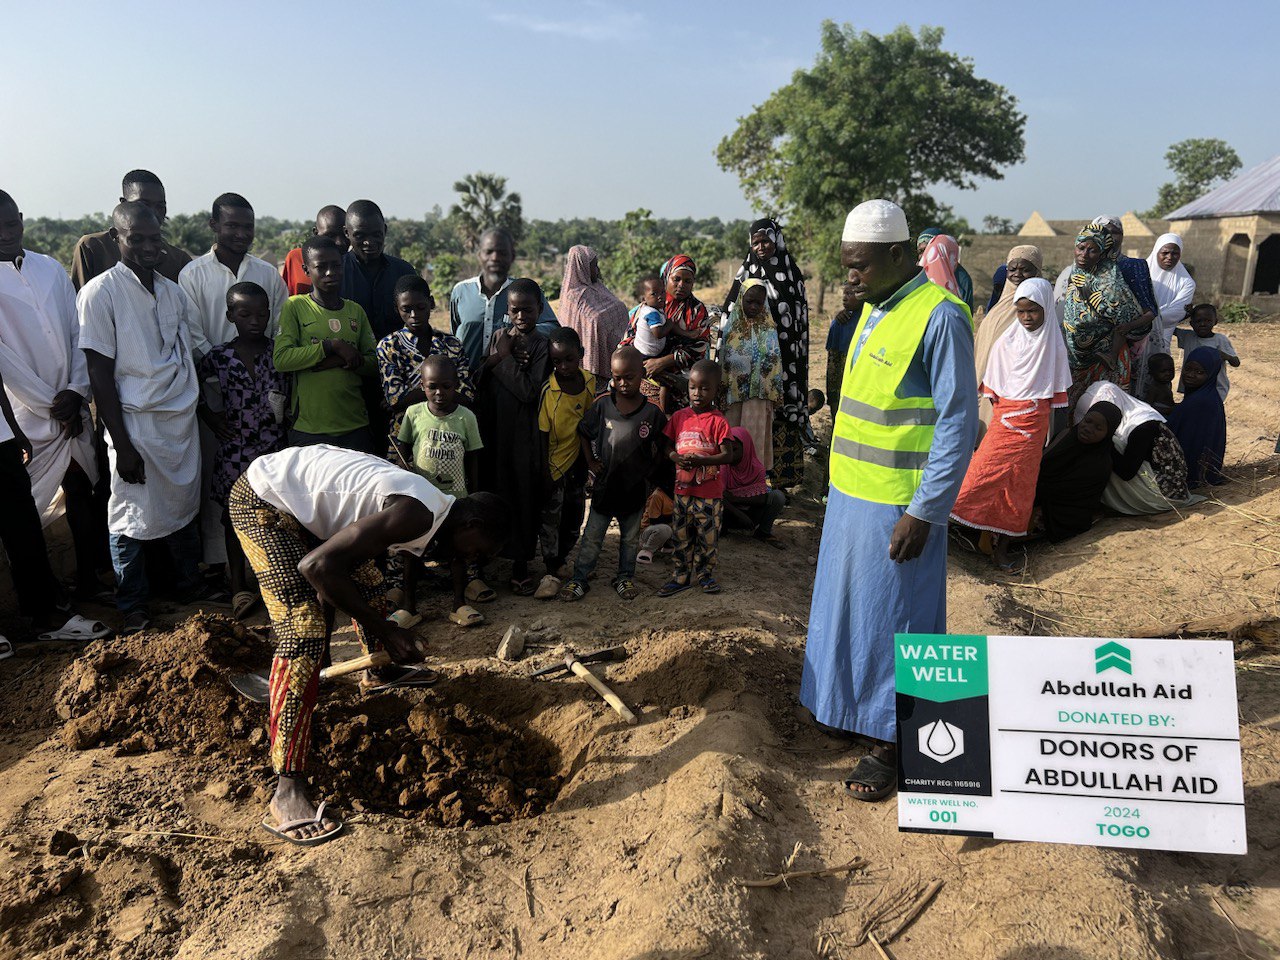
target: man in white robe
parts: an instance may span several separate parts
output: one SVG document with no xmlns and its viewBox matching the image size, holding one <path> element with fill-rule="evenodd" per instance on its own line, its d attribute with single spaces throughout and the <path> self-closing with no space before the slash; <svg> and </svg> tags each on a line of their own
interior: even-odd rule
<svg viewBox="0 0 1280 960">
<path fill-rule="evenodd" d="M 5 241 L 0 246 L 0 373 L 18 425 L 33 446 L 33 456 L 27 465 L 34 500 L 45 528 L 61 515 L 64 504 L 76 551 L 78 595 L 92 598 L 101 588 L 94 573 L 107 560 L 107 532 L 94 509 L 91 490 L 98 477 L 89 407 L 89 378 L 84 354 L 79 349 L 75 291 L 64 268 L 55 259 L 22 248 L 23 226 L 21 213 L 12 198 L 0 190 L 0 220 L 6 224 Z"/>
<path fill-rule="evenodd" d="M 187 602 L 206 598 L 199 570 L 198 514 L 200 457 L 196 419 L 198 384 L 189 341 L 194 306 L 178 285 L 156 272 L 162 246 L 160 223 L 144 204 L 129 202 L 115 207 L 111 234 L 119 248 L 121 262 L 86 284 L 79 294 L 80 347 L 85 353 L 98 413 L 107 430 L 111 488 L 108 516 L 112 559 L 117 579 L 117 606 L 124 615 L 124 634 L 149 627 L 149 592 L 143 542 L 163 539 L 174 561 L 179 598 Z"/>
<path fill-rule="evenodd" d="M 271 314 L 266 336 L 274 340 L 281 311 L 288 298 L 286 287 L 275 267 L 249 253 L 255 237 L 255 213 L 248 200 L 236 193 L 224 193 L 213 201 L 209 225 L 216 239 L 212 249 L 185 266 L 178 277 L 178 284 L 195 304 L 190 339 L 192 354 L 197 362 L 214 349 L 234 339 L 238 333 L 227 317 L 226 294 L 235 283 L 248 281 L 256 283 L 267 292 Z M 227 560 L 222 520 L 223 507 L 211 497 L 213 462 L 218 442 L 207 424 L 200 423 L 200 443 L 202 456 L 200 525 L 204 561 L 211 565 L 225 564 Z M 223 410 L 216 384 L 202 386 L 205 401 L 216 412 Z"/>
</svg>

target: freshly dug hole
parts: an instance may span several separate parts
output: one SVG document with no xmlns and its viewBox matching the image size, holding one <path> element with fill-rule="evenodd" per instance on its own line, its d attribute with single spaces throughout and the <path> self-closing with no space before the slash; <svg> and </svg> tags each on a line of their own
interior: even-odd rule
<svg viewBox="0 0 1280 960">
<path fill-rule="evenodd" d="M 433 704 L 431 692 L 412 694 L 423 703 L 392 694 L 363 698 L 351 684 L 326 684 L 322 689 L 312 729 L 311 777 L 319 793 L 346 809 L 357 800 L 364 809 L 396 813 L 444 826 L 476 826 L 538 815 L 554 799 L 560 787 L 552 747 L 540 738 L 503 725 L 465 704 Z M 171 748 L 225 768 L 230 775 L 256 779 L 267 762 L 266 707 L 244 699 L 228 685 L 231 676 L 270 665 L 271 647 L 226 616 L 201 614 L 165 634 L 146 634 L 91 644 L 66 672 L 55 700 L 64 742 L 75 750 L 112 745 L 119 755 Z"/>
</svg>

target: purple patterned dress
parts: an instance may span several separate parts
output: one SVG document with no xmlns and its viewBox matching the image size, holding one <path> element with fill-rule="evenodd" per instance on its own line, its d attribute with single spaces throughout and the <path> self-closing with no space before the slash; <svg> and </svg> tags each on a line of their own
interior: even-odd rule
<svg viewBox="0 0 1280 960">
<path fill-rule="evenodd" d="M 225 504 L 231 487 L 258 456 L 284 449 L 287 426 L 283 421 L 277 422 L 271 400 L 272 392 L 281 398 L 280 411 L 287 409 L 291 377 L 274 369 L 271 342 L 256 359 L 252 371 L 239 358 L 233 341 L 212 349 L 199 363 L 199 372 L 202 382 L 217 378 L 223 402 L 224 417 L 236 434 L 231 440 L 220 440 L 215 454 L 211 496 L 216 502 Z"/>
</svg>

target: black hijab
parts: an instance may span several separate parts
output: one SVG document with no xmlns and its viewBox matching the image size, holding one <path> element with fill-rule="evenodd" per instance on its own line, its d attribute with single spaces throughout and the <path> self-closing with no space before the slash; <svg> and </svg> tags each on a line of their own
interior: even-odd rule
<svg viewBox="0 0 1280 960">
<path fill-rule="evenodd" d="M 1111 440 L 1122 419 L 1122 413 L 1116 405 L 1103 401 L 1092 405 L 1088 412 L 1100 413 L 1106 422 L 1108 434 L 1094 445 L 1085 443 L 1079 439 L 1079 423 L 1060 432 L 1051 442 L 1043 454 L 1036 493 L 1036 503 L 1041 507 L 1047 538 L 1053 542 L 1059 542 L 1088 530 L 1091 526 L 1112 472 Z"/>
</svg>

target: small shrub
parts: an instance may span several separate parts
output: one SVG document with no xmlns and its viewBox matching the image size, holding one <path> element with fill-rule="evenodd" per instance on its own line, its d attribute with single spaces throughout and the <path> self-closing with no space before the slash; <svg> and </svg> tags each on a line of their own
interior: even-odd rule
<svg viewBox="0 0 1280 960">
<path fill-rule="evenodd" d="M 1223 302 L 1218 309 L 1219 320 L 1224 323 L 1246 323 L 1257 319 L 1258 313 L 1248 303 L 1239 300 Z"/>
</svg>

